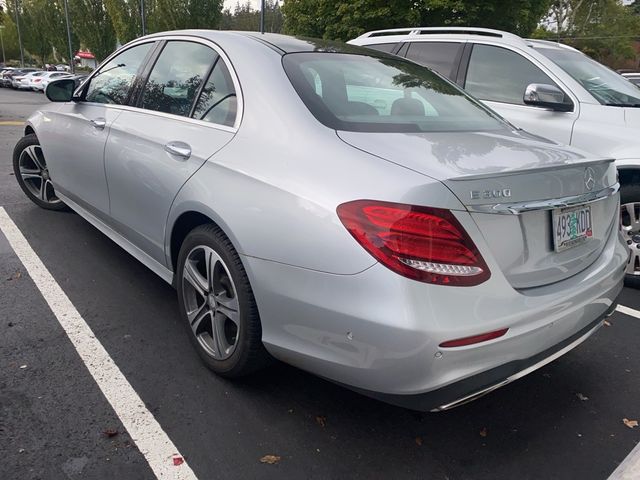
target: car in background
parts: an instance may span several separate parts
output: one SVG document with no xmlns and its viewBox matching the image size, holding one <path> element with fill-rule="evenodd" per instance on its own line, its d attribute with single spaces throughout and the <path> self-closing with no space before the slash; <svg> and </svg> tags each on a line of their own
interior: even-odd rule
<svg viewBox="0 0 640 480">
<path fill-rule="evenodd" d="M 42 81 L 42 79 L 47 72 L 45 71 L 38 71 L 36 72 L 32 72 L 26 75 L 22 78 L 21 82 L 21 89 L 36 90 L 37 86 L 39 86 Z M 22 85 L 27 85 L 24 88 Z"/>
<path fill-rule="evenodd" d="M 626 72 L 621 74 L 624 77 L 632 83 L 637 86 L 640 86 L 640 73 L 638 72 Z"/>
<path fill-rule="evenodd" d="M 640 286 L 640 134 L 640 90 L 620 75 L 569 46 L 549 41 L 524 39 L 513 34 L 496 30 L 467 27 L 435 27 L 394 29 L 368 32 L 349 42 L 400 56 L 429 67 L 455 82 L 513 124 L 531 133 L 605 157 L 615 158 L 620 177 L 622 226 L 630 253 L 626 278 L 630 285 Z"/>
<path fill-rule="evenodd" d="M 0 87 L 5 87 L 4 76 L 6 74 L 16 69 L 9 67 L 5 67 L 1 69 L 0 70 Z"/>
<path fill-rule="evenodd" d="M 3 72 L 2 81 L 2 86 L 7 87 L 18 88 L 13 86 L 13 78 L 17 76 L 21 76 L 25 74 L 38 70 L 34 68 L 17 68 L 12 70 Z"/>
<path fill-rule="evenodd" d="M 176 289 L 181 319 L 195 349 L 208 367 L 224 377 L 240 377 L 266 366 L 272 356 L 382 400 L 420 410 L 447 409 L 479 397 L 554 360 L 587 339 L 615 309 L 629 254 L 618 229 L 619 187 L 614 162 L 550 142 L 513 127 L 453 83 L 412 62 L 383 53 L 333 42 L 259 33 L 193 30 L 154 34 L 134 40 L 108 58 L 78 89 L 71 79 L 55 80 L 46 89 L 48 99 L 58 103 L 45 105 L 29 118 L 12 157 L 15 177 L 28 198 L 43 209 L 73 209 Z"/>
<path fill-rule="evenodd" d="M 63 78 L 69 78 L 73 76 L 69 73 L 57 71 L 47 71 L 42 73 L 43 75 L 32 78 L 32 89 L 40 92 L 44 92 L 48 84 L 52 81 Z"/>
<path fill-rule="evenodd" d="M 12 86 L 15 85 L 15 88 L 23 90 L 32 90 L 32 81 L 34 77 L 38 77 L 44 74 L 46 72 L 39 70 L 35 71 L 26 73 L 26 74 L 15 76 L 12 81 Z"/>
</svg>

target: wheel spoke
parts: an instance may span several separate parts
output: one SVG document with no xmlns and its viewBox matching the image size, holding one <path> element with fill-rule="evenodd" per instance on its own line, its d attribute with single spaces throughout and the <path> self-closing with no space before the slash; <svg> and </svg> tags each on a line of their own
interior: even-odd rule
<svg viewBox="0 0 640 480">
<path fill-rule="evenodd" d="M 46 166 L 41 160 L 38 156 L 36 150 L 36 145 L 32 145 L 25 148 L 25 151 L 34 163 L 41 171 L 45 169 L 47 167 Z"/>
<path fill-rule="evenodd" d="M 195 263 L 191 260 L 187 260 L 184 270 L 184 278 L 196 291 L 196 292 L 205 299 L 208 292 L 208 280 L 201 275 L 196 268 Z"/>
<path fill-rule="evenodd" d="M 220 312 L 234 323 L 234 324 L 239 325 L 240 320 L 239 317 L 239 305 L 237 297 L 229 297 L 226 292 L 220 294 L 215 296 L 215 299 L 217 303 L 217 307 Z"/>
<path fill-rule="evenodd" d="M 217 358 L 222 358 L 226 357 L 227 350 L 229 346 L 226 340 L 225 335 L 224 325 L 226 320 L 224 316 L 219 313 L 212 316 L 212 347 Z"/>
<path fill-rule="evenodd" d="M 47 195 L 46 190 L 47 181 L 42 178 L 41 179 L 39 192 L 39 196 L 42 201 L 46 202 L 47 200 Z"/>
<path fill-rule="evenodd" d="M 198 335 L 198 330 L 204 319 L 211 316 L 211 311 L 207 307 L 205 302 L 202 306 L 189 314 L 188 313 L 188 318 L 191 325 L 193 331 L 196 336 Z"/>
<path fill-rule="evenodd" d="M 22 167 L 20 167 L 20 173 L 22 178 L 26 180 L 26 179 L 41 178 L 41 171 L 37 169 L 30 169 Z"/>
<path fill-rule="evenodd" d="M 640 251 L 636 248 L 631 250 L 631 254 L 627 268 L 625 273 L 632 275 L 640 275 Z"/>
</svg>

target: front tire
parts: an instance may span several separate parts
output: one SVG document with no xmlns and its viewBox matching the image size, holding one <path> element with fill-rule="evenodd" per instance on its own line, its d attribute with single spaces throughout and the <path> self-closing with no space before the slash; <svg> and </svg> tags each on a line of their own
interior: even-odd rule
<svg viewBox="0 0 640 480">
<path fill-rule="evenodd" d="M 14 173 L 20 187 L 30 200 L 37 205 L 42 208 L 50 210 L 67 210 L 68 208 L 56 195 L 49 173 L 48 167 L 38 139 L 35 134 L 29 134 L 18 141 L 14 149 L 13 156 L 13 165 Z"/>
<path fill-rule="evenodd" d="M 631 287 L 640 288 L 640 185 L 633 184 L 623 185 L 621 191 L 621 211 L 622 231 L 630 251 L 630 257 L 625 276 L 625 285 Z"/>
<path fill-rule="evenodd" d="M 270 358 L 262 343 L 262 329 L 257 307 L 249 281 L 239 256 L 228 239 L 218 227 L 208 224 L 197 227 L 188 234 L 180 249 L 177 268 L 177 286 L 179 305 L 182 317 L 188 330 L 189 338 L 206 366 L 219 375 L 229 378 L 235 378 L 252 373 L 268 365 Z"/>
</svg>

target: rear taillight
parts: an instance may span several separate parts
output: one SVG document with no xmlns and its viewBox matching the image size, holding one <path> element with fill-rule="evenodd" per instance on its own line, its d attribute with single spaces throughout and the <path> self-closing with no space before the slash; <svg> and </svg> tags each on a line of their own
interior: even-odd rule
<svg viewBox="0 0 640 480">
<path fill-rule="evenodd" d="M 471 286 L 480 284 L 490 278 L 490 272 L 484 260 L 462 226 L 449 210 L 368 200 L 358 200 L 339 205 L 337 209 L 338 216 L 347 229 L 360 244 L 374 257 L 384 265 L 396 273 L 415 280 L 440 285 Z"/>
</svg>

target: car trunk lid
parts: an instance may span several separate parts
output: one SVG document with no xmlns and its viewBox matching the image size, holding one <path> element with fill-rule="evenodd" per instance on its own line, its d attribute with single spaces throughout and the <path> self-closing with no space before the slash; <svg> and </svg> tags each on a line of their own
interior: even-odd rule
<svg viewBox="0 0 640 480">
<path fill-rule="evenodd" d="M 339 137 L 355 147 L 442 181 L 457 197 L 469 212 L 483 236 L 495 262 L 514 288 L 525 289 L 557 282 L 575 275 L 593 263 L 599 255 L 618 220 L 617 175 L 613 160 L 603 159 L 590 160 L 571 148 L 557 146 L 526 135 L 481 133 L 392 134 L 376 135 L 352 132 L 338 132 Z M 554 239 L 558 226 L 565 244 L 563 249 L 557 250 Z M 585 225 L 588 220 L 590 229 L 580 229 L 580 222 Z M 573 232 L 578 236 L 571 241 Z"/>
</svg>

